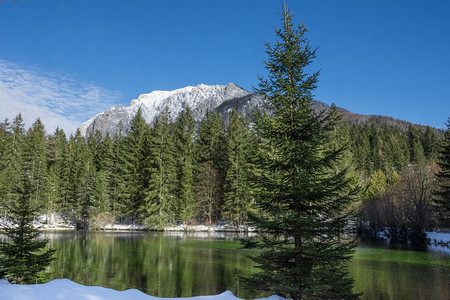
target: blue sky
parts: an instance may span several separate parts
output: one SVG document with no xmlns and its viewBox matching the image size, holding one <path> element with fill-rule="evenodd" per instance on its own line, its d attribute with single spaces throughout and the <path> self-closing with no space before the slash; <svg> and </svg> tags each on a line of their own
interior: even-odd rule
<svg viewBox="0 0 450 300">
<path fill-rule="evenodd" d="M 158 90 L 172 90 L 189 85 L 234 83 L 249 90 L 258 83 L 257 74 L 265 75 L 262 61 L 265 57 L 263 41 L 272 41 L 274 37 L 273 27 L 280 24 L 281 1 L 243 0 L 176 0 L 155 1 L 149 0 L 76 0 L 23 0 L 19 1 L 0 1 L 0 118 L 13 117 L 19 111 L 23 112 L 28 126 L 35 117 L 41 116 L 50 133 L 58 125 L 69 131 L 101 111 L 120 104 L 126 105 L 140 94 Z M 316 99 L 328 103 L 334 103 L 355 113 L 387 115 L 412 122 L 443 128 L 450 112 L 450 1 L 430 1 L 292 0 L 286 2 L 294 10 L 296 23 L 306 23 L 311 44 L 319 47 L 313 68 L 321 70 L 320 82 L 316 91 Z"/>
</svg>

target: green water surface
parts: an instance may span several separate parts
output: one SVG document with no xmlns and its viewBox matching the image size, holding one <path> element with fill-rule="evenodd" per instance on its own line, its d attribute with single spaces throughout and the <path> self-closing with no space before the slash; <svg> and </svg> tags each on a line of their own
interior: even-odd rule
<svg viewBox="0 0 450 300">
<path fill-rule="evenodd" d="M 170 234 L 146 232 L 49 232 L 45 235 L 50 238 L 52 247 L 57 248 L 56 257 L 50 268 L 52 278 L 67 278 L 83 285 L 95 285 L 121 290 L 135 288 L 153 296 L 164 297 L 185 297 L 218 294 L 230 289 L 236 296 L 243 298 L 252 298 L 260 296 L 253 291 L 244 289 L 240 284 L 236 274 L 236 268 L 245 273 L 252 270 L 253 263 L 247 256 L 256 253 L 251 251 L 239 249 L 239 243 L 234 234 L 220 234 L 216 235 L 175 233 Z M 450 257 L 448 253 L 436 251 L 388 248 L 385 244 L 370 245 L 361 243 L 349 265 L 349 270 L 355 281 L 355 291 L 364 293 L 361 299 L 449 299 Z"/>
</svg>

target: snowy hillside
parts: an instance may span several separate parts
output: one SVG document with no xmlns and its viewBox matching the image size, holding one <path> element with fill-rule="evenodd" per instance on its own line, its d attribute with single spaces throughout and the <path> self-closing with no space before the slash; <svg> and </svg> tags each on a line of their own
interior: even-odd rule
<svg viewBox="0 0 450 300">
<path fill-rule="evenodd" d="M 175 118 L 186 106 L 190 107 L 196 121 L 200 121 L 208 110 L 214 110 L 225 103 L 230 101 L 241 107 L 245 106 L 248 101 L 261 100 L 261 97 L 255 96 L 253 98 L 251 93 L 231 83 L 227 85 L 207 85 L 201 84 L 197 86 L 191 86 L 171 91 L 154 91 L 148 94 L 142 94 L 136 99 L 132 100 L 128 107 L 120 105 L 97 115 L 80 126 L 80 130 L 83 135 L 87 135 L 98 130 L 105 134 L 108 132 L 113 135 L 120 121 L 124 126 L 124 130 L 127 131 L 131 120 L 140 108 L 147 123 L 150 123 L 167 107 L 171 113 L 171 117 Z M 247 102 L 243 104 L 238 103 L 240 98 Z"/>
<path fill-rule="evenodd" d="M 226 123 L 227 121 L 229 114 L 233 108 L 245 116 L 251 115 L 255 109 L 268 109 L 267 105 L 262 96 L 250 92 L 232 83 L 228 83 L 228 85 L 207 85 L 201 84 L 197 86 L 190 86 L 171 91 L 154 91 L 150 93 L 140 95 L 138 98 L 131 101 L 129 106 L 119 105 L 97 115 L 80 126 L 79 128 L 83 136 L 88 135 L 98 130 L 104 135 L 109 132 L 111 136 L 116 133 L 120 121 L 123 126 L 122 130 L 126 133 L 128 131 L 130 122 L 140 108 L 144 118 L 147 123 L 151 124 L 155 118 L 167 107 L 171 114 L 171 118 L 175 119 L 182 110 L 188 105 L 191 109 L 194 119 L 198 122 L 205 116 L 207 110 L 214 110 L 222 115 Z M 355 114 L 337 106 L 337 111 L 342 115 L 344 120 L 349 124 L 373 124 L 377 126 L 385 124 L 396 126 L 405 130 L 410 125 L 417 127 L 423 127 L 423 126 L 383 116 Z M 330 106 L 322 102 L 313 100 L 312 106 L 313 110 L 317 112 L 330 109 Z"/>
<path fill-rule="evenodd" d="M 58 279 L 44 284 L 30 285 L 14 285 L 10 284 L 5 280 L 0 280 L 0 299 L 5 299 L 50 300 L 56 299 L 73 300 L 120 300 L 124 299 L 141 300 L 156 300 L 160 299 L 171 300 L 179 299 L 194 300 L 240 300 L 240 298 L 235 297 L 232 292 L 228 291 L 218 295 L 210 296 L 203 296 L 187 298 L 160 298 L 147 295 L 135 289 L 120 291 L 110 289 L 96 286 L 83 286 L 67 279 Z M 274 295 L 270 297 L 260 299 L 273 300 L 283 300 L 284 298 Z"/>
</svg>

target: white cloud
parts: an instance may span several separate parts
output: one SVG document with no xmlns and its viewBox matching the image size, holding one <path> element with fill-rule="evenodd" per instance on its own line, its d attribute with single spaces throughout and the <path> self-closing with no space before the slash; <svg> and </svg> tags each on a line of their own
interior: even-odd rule
<svg viewBox="0 0 450 300">
<path fill-rule="evenodd" d="M 98 113 L 108 109 L 119 102 L 121 96 L 120 93 L 100 88 L 92 84 L 81 83 L 65 75 L 53 74 L 42 74 L 0 59 L 0 122 L 7 118 L 11 120 L 20 112 L 28 128 L 39 116 L 45 126 L 47 133 L 51 133 L 58 127 L 62 128 L 66 133 L 72 133 L 85 121 L 93 117 Z"/>
</svg>

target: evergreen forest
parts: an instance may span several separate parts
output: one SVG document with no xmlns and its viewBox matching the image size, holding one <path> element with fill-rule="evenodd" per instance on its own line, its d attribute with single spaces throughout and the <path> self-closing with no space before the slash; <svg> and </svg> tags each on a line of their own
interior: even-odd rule
<svg viewBox="0 0 450 300">
<path fill-rule="evenodd" d="M 145 122 L 140 111 L 133 117 L 129 132 L 124 132 L 120 123 L 114 136 L 103 136 L 99 131 L 84 138 L 79 130 L 68 137 L 61 128 L 50 134 L 46 133 L 44 125 L 38 118 L 27 130 L 20 114 L 11 121 L 7 119 L 0 124 L 0 210 L 4 219 L 7 215 L 9 202 L 14 201 L 14 183 L 25 173 L 30 179 L 33 205 L 39 208 L 38 214 L 43 215 L 49 220 L 56 214 L 73 223 L 80 229 L 96 228 L 105 222 L 147 225 L 152 228 L 160 228 L 172 224 L 210 224 L 225 220 L 240 225 L 246 224 L 249 213 L 258 214 L 254 199 L 255 188 L 252 178 L 258 173 L 256 151 L 262 144 L 252 125 L 253 120 L 245 118 L 236 111 L 232 111 L 226 124 L 218 113 L 210 110 L 197 125 L 188 107 L 174 119 L 167 109 L 151 125 Z M 419 240 L 424 238 L 423 229 L 448 226 L 434 200 L 438 183 L 435 174 L 439 173 L 439 155 L 443 141 L 441 132 L 430 127 L 424 129 L 411 125 L 406 129 L 386 124 L 348 124 L 341 120 L 338 126 L 329 135 L 330 143 L 336 147 L 347 145 L 341 165 L 349 170 L 353 185 L 359 189 L 357 200 L 352 206 L 360 213 L 354 224 L 359 233 L 376 238 L 381 228 L 389 228 L 390 237 L 401 241 L 411 239 L 409 228 L 417 227 Z M 411 197 L 403 196 L 408 192 L 422 194 L 420 209 Z"/>
</svg>

